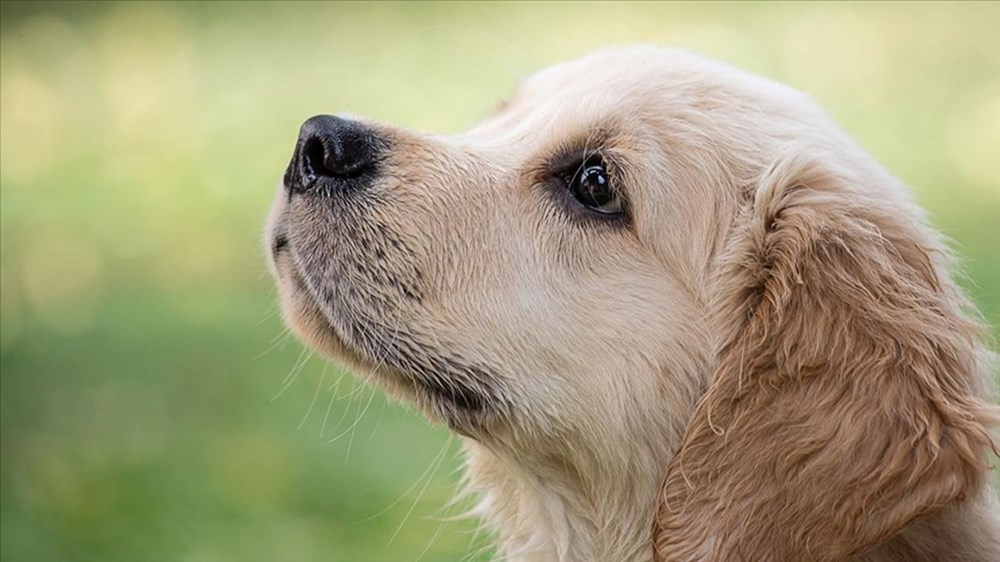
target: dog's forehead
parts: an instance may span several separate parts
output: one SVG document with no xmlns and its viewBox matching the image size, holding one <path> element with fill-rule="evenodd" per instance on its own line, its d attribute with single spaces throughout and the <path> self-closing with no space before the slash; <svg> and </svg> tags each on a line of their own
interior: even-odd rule
<svg viewBox="0 0 1000 562">
<path fill-rule="evenodd" d="M 514 95 L 503 104 L 503 109 L 467 133 L 466 138 L 478 142 L 523 145 L 531 139 L 545 139 L 554 136 L 575 136 L 576 132 L 598 128 L 627 113 L 634 120 L 656 103 L 656 93 L 668 78 L 662 70 L 670 64 L 669 50 L 650 48 L 607 49 L 570 61 L 545 68 L 523 80 Z"/>
<path fill-rule="evenodd" d="M 583 57 L 543 69 L 523 81 L 511 104 L 512 108 L 542 108 L 551 113 L 587 114 L 590 118 L 610 113 L 620 113 L 625 103 L 634 111 L 654 101 L 656 92 L 669 83 L 668 69 L 676 65 L 670 51 L 665 49 L 642 48 L 601 50 Z"/>
<path fill-rule="evenodd" d="M 522 81 L 516 93 L 503 106 L 503 110 L 469 132 L 474 138 L 523 142 L 530 138 L 548 137 L 552 134 L 564 136 L 605 126 L 610 122 L 628 123 L 642 122 L 646 117 L 663 115 L 705 97 L 716 98 L 734 96 L 748 97 L 773 96 L 776 85 L 725 65 L 682 50 L 653 46 L 629 46 L 603 49 L 573 60 L 544 68 Z"/>
<path fill-rule="evenodd" d="M 644 89 L 656 83 L 663 75 L 663 71 L 681 64 L 673 50 L 658 48 L 619 48 L 600 50 L 582 57 L 542 69 L 524 81 L 518 95 L 527 98 L 554 93 L 576 96 L 625 94 L 632 91 Z"/>
<path fill-rule="evenodd" d="M 651 131 L 667 131 L 679 124 L 679 131 L 703 126 L 721 133 L 732 129 L 737 133 L 768 125 L 754 115 L 766 114 L 772 117 L 770 123 L 825 123 L 825 114 L 806 96 L 790 87 L 684 50 L 657 46 L 628 46 L 602 49 L 577 59 L 545 68 L 524 80 L 502 109 L 459 137 L 453 137 L 457 144 L 487 151 L 514 164 L 582 140 L 588 143 L 599 137 L 626 139 L 648 136 Z"/>
</svg>

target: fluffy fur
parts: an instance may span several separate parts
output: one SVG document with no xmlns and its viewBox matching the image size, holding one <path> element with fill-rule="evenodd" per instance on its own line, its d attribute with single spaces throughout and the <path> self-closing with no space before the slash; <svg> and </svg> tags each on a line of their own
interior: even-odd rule
<svg viewBox="0 0 1000 562">
<path fill-rule="evenodd" d="M 1000 560 L 1000 526 L 988 475 L 997 408 L 991 403 L 992 355 L 982 341 L 987 331 L 952 280 L 949 254 L 903 186 L 844 135 L 810 100 L 793 90 L 684 52 L 651 47 L 609 49 L 547 70 L 527 80 L 503 110 L 456 138 L 425 135 L 369 122 L 387 148 L 372 184 L 348 193 L 278 191 L 267 233 L 287 321 L 308 344 L 366 374 L 392 395 L 415 404 L 465 437 L 469 487 L 482 496 L 476 512 L 495 530 L 501 559 L 513 561 L 862 560 Z M 627 204 L 625 217 L 597 218 L 568 196 L 559 168 L 599 153 Z"/>
</svg>

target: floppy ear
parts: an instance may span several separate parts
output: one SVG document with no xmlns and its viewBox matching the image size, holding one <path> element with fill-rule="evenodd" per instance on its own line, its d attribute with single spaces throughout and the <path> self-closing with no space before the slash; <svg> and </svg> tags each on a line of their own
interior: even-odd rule
<svg viewBox="0 0 1000 562">
<path fill-rule="evenodd" d="M 981 377 L 990 356 L 979 341 L 982 329 L 967 314 L 967 304 L 946 274 L 947 256 L 910 204 L 863 185 L 864 181 L 815 158 L 793 155 L 780 159 L 763 178 L 728 244 L 717 279 L 721 288 L 714 309 L 729 322 L 720 342 L 719 365 L 665 477 L 654 522 L 654 545 L 657 561 L 742 561 L 841 560 L 889 537 L 919 517 L 976 492 L 989 470 L 984 458 L 992 444 L 988 427 L 997 420 L 995 407 L 982 400 Z"/>
</svg>

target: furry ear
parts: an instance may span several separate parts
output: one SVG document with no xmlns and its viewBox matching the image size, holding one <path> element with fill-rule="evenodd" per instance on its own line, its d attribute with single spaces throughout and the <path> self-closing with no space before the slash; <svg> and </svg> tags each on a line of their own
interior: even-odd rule
<svg viewBox="0 0 1000 562">
<path fill-rule="evenodd" d="M 707 392 L 696 409 L 676 455 L 667 469 L 654 521 L 653 538 L 656 561 L 740 561 L 842 560 L 895 534 L 916 519 L 977 492 L 988 474 L 986 456 L 993 445 L 988 427 L 997 421 L 996 408 L 981 398 L 986 395 L 984 376 L 990 355 L 979 341 L 982 329 L 968 314 L 968 304 L 947 275 L 947 254 L 901 193 L 864 188 L 871 181 L 832 167 L 815 158 L 793 155 L 780 159 L 764 177 L 722 256 L 715 312 L 729 322 L 720 342 L 719 364 Z"/>
</svg>

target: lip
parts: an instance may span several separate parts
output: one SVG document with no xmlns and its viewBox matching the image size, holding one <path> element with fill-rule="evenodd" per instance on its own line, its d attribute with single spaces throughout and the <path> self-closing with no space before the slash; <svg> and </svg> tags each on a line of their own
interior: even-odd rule
<svg viewBox="0 0 1000 562">
<path fill-rule="evenodd" d="M 271 250 L 273 254 L 277 254 L 284 250 L 289 244 L 288 236 L 283 233 L 277 233 L 273 238 L 271 246 Z"/>
<path fill-rule="evenodd" d="M 406 400 L 421 402 L 421 396 L 426 394 L 426 389 L 411 377 L 386 365 L 384 359 L 374 358 L 369 351 L 359 347 L 350 338 L 345 338 L 316 301 L 316 296 L 309 287 L 294 259 L 281 260 L 282 266 L 276 268 L 277 277 L 281 280 L 284 290 L 293 295 L 298 316 L 312 319 L 312 329 L 298 332 L 299 336 L 310 346 L 326 356 L 348 366 L 352 370 L 363 373 L 369 372 L 398 391 L 404 391 Z M 282 254 L 288 254 L 290 250 L 284 249 Z"/>
</svg>

